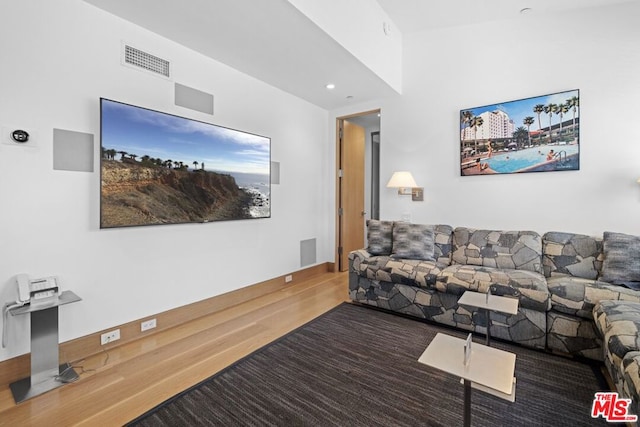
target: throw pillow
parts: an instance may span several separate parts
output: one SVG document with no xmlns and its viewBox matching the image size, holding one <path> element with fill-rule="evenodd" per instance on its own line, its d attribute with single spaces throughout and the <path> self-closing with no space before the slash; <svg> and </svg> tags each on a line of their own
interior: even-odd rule
<svg viewBox="0 0 640 427">
<path fill-rule="evenodd" d="M 611 283 L 617 284 L 621 284 L 640 281 L 640 236 L 635 236 L 619 233 L 605 232 L 603 236 L 603 248 L 604 258 L 600 280 Z"/>
<path fill-rule="evenodd" d="M 390 255 L 392 250 L 392 237 L 393 221 L 383 221 L 371 219 L 367 223 L 367 238 L 368 246 L 367 251 L 372 255 Z"/>
<path fill-rule="evenodd" d="M 399 222 L 395 222 L 393 228 L 393 237 L 392 256 L 396 258 L 417 259 L 424 260 L 435 261 L 434 252 L 434 229 L 432 225 L 414 224 Z"/>
</svg>

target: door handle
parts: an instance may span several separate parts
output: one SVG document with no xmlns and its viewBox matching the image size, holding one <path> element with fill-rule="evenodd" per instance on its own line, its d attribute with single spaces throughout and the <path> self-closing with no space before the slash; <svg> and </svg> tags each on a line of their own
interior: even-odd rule
<svg viewBox="0 0 640 427">
<path fill-rule="evenodd" d="M 362 211 L 361 214 L 363 216 L 365 216 L 367 212 L 366 211 Z"/>
</svg>

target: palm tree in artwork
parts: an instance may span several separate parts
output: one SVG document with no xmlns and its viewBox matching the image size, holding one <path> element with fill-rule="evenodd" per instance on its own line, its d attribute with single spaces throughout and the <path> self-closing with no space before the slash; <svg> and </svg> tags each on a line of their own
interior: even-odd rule
<svg viewBox="0 0 640 427">
<path fill-rule="evenodd" d="M 477 129 L 478 127 L 483 125 L 483 121 L 482 117 L 477 116 L 473 116 L 470 120 L 469 125 L 473 128 L 474 132 L 474 147 L 476 155 L 478 153 L 477 138 Z"/>
<path fill-rule="evenodd" d="M 540 116 L 544 111 L 544 105 L 542 104 L 538 104 L 533 107 L 533 111 L 537 116 L 539 128 L 539 144 L 540 146 L 542 136 L 541 125 L 541 120 Z"/>
<path fill-rule="evenodd" d="M 572 111 L 573 118 L 572 125 L 572 131 L 574 136 L 574 140 L 576 140 L 576 136 L 575 138 L 576 132 L 576 114 L 579 108 L 579 97 L 575 96 L 574 96 L 569 99 L 566 102 L 567 107 Z"/>
<path fill-rule="evenodd" d="M 561 104 L 557 105 L 557 108 L 555 112 L 560 118 L 559 134 L 558 134 L 561 138 L 562 134 L 563 116 L 569 111 L 569 107 L 565 104 Z"/>
<path fill-rule="evenodd" d="M 473 116 L 473 113 L 470 111 L 462 111 L 460 115 L 460 152 L 463 153 L 465 149 L 464 143 L 465 137 L 465 131 L 467 127 L 468 127 Z"/>
<path fill-rule="evenodd" d="M 195 170 L 196 170 L 199 163 L 198 161 L 193 161 L 194 169 Z"/>
<path fill-rule="evenodd" d="M 120 159 L 121 161 L 124 160 L 125 156 L 129 154 L 125 151 L 118 151 L 117 153 L 121 155 L 121 159 Z"/>
<path fill-rule="evenodd" d="M 530 132 L 530 127 L 535 121 L 534 117 L 530 116 L 528 116 L 523 119 L 523 123 L 527 128 L 527 135 L 528 143 L 529 147 L 532 146 Z"/>
<path fill-rule="evenodd" d="M 169 159 L 164 162 L 164 163 L 167 168 L 171 169 L 173 164 L 173 161 L 170 159 Z"/>
<path fill-rule="evenodd" d="M 544 113 L 548 114 L 549 116 L 549 143 L 552 143 L 552 115 L 554 114 L 557 109 L 557 105 L 553 103 L 549 103 L 549 104 L 544 106 Z"/>
<path fill-rule="evenodd" d="M 528 130 L 521 126 L 516 129 L 513 134 L 513 138 L 514 138 L 517 144 L 518 150 L 523 145 L 525 145 L 523 141 L 527 141 L 528 135 Z"/>
</svg>

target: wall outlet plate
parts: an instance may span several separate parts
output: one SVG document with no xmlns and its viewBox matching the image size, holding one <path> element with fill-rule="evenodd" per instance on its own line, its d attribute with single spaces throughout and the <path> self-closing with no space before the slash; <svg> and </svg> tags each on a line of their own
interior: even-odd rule
<svg viewBox="0 0 640 427">
<path fill-rule="evenodd" d="M 155 318 L 141 322 L 141 332 L 156 328 L 157 324 L 156 319 Z"/>
<path fill-rule="evenodd" d="M 120 331 L 121 330 L 117 329 L 106 333 L 101 334 L 101 345 L 109 344 L 110 343 L 114 341 L 116 341 L 120 339 Z"/>
</svg>

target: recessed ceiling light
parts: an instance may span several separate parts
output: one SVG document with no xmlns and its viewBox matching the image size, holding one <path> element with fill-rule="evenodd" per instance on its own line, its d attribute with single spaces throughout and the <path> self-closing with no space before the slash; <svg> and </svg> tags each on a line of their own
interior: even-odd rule
<svg viewBox="0 0 640 427">
<path fill-rule="evenodd" d="M 522 8 L 520 11 L 521 14 L 527 14 L 531 12 L 532 10 L 531 8 L 525 7 L 526 8 Z"/>
<path fill-rule="evenodd" d="M 331 83 L 328 83 L 325 87 L 330 90 L 335 88 L 335 84 Z"/>
<path fill-rule="evenodd" d="M 353 95 L 350 95 L 346 96 L 346 99 L 353 99 L 354 98 Z"/>
</svg>

